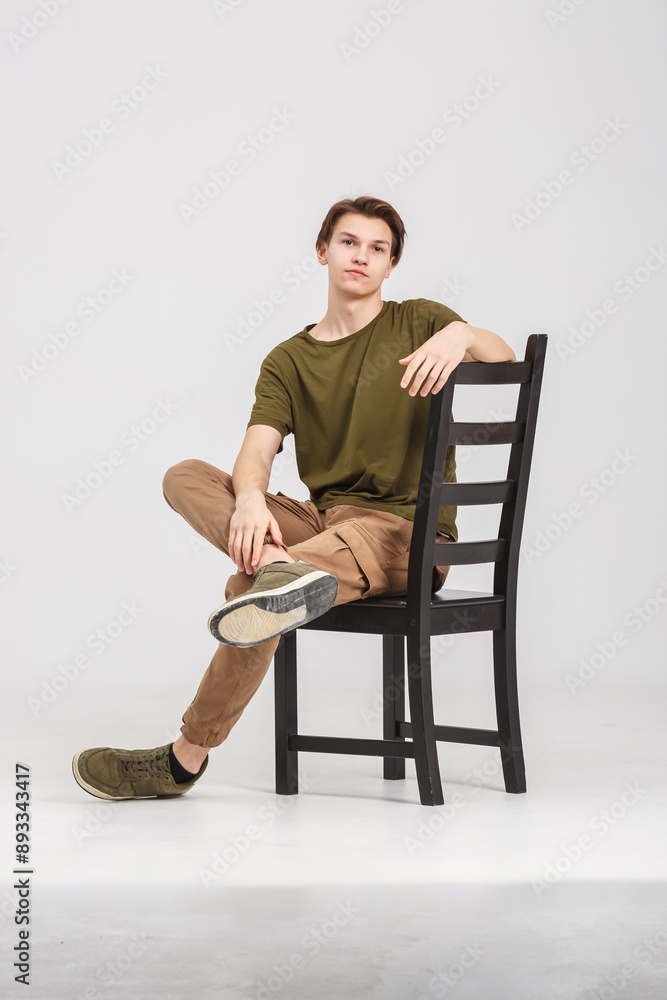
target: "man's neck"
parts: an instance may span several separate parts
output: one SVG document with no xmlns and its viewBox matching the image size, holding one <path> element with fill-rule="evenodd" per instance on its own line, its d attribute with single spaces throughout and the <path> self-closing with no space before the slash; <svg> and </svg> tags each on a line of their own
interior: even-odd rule
<svg viewBox="0 0 667 1000">
<path fill-rule="evenodd" d="M 370 299 L 339 300 L 333 301 L 330 294 L 327 312 L 321 321 L 310 331 L 310 335 L 320 340 L 327 341 L 333 341 L 340 340 L 357 332 L 369 324 L 380 312 L 384 304 L 381 298 L 380 290 Z"/>
</svg>

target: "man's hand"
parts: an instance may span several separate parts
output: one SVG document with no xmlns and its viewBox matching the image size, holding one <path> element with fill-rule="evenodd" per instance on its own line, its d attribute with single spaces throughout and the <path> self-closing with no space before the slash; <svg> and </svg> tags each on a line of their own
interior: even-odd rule
<svg viewBox="0 0 667 1000">
<path fill-rule="evenodd" d="M 452 371 L 463 359 L 472 342 L 471 329 L 467 324 L 458 321 L 454 321 L 428 339 L 424 344 L 403 359 L 399 359 L 399 363 L 407 365 L 400 384 L 402 388 L 407 386 L 416 372 L 415 379 L 408 393 L 413 397 L 419 390 L 420 386 L 424 383 L 420 394 L 425 397 L 431 389 L 436 393 L 443 387 Z"/>
<path fill-rule="evenodd" d="M 265 535 L 268 529 L 274 541 L 282 542 L 282 535 L 277 521 L 270 512 L 262 495 L 258 493 L 241 500 L 237 499 L 235 511 L 230 520 L 230 529 L 228 543 L 229 555 L 239 571 L 245 571 L 249 576 L 255 572 L 262 553 Z"/>
</svg>

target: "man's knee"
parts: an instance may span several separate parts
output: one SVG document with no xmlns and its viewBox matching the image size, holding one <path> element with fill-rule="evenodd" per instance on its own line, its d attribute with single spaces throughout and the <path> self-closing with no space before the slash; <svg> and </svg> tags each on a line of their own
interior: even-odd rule
<svg viewBox="0 0 667 1000">
<path fill-rule="evenodd" d="M 163 478 L 162 486 L 164 495 L 168 499 L 179 487 L 189 480 L 200 479 L 207 474 L 207 472 L 210 467 L 206 462 L 196 459 L 188 459 L 180 462 L 170 467 L 166 472 Z"/>
<path fill-rule="evenodd" d="M 438 566 L 433 568 L 433 592 L 437 592 L 443 587 L 451 568 L 450 566 Z"/>
<path fill-rule="evenodd" d="M 163 478 L 163 492 L 167 495 L 172 492 L 173 486 L 180 481 L 184 475 L 191 475 L 195 470 L 200 460 L 185 460 L 168 468 Z"/>
</svg>

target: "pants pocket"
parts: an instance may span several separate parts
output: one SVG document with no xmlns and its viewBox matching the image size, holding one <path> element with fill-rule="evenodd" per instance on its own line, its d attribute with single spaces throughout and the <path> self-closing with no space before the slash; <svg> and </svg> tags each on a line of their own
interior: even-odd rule
<svg viewBox="0 0 667 1000">
<path fill-rule="evenodd" d="M 383 567 L 382 561 L 369 535 L 359 523 L 354 521 L 347 521 L 331 527 L 332 532 L 346 544 L 352 553 L 367 584 L 367 588 L 362 594 L 362 599 L 388 593 L 390 589 L 390 584 Z"/>
</svg>

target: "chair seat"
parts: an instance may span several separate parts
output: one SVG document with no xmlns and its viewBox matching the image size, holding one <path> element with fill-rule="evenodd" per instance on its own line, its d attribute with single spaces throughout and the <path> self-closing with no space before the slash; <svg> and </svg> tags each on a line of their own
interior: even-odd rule
<svg viewBox="0 0 667 1000">
<path fill-rule="evenodd" d="M 299 630 L 307 630 L 406 635 L 409 629 L 407 614 L 407 595 L 389 595 L 356 600 L 338 605 L 311 621 L 299 626 Z M 504 628 L 505 596 L 484 592 L 444 589 L 432 595 L 431 606 L 432 615 L 431 626 L 431 635 L 469 631 L 494 630 Z M 469 610 L 477 608 L 477 612 Z"/>
<path fill-rule="evenodd" d="M 488 603 L 490 601 L 504 602 L 504 596 L 483 592 L 444 588 L 432 595 L 432 607 L 437 607 L 444 604 L 480 602 Z M 373 606 L 383 607 L 387 606 L 403 608 L 407 606 L 407 595 L 389 595 L 359 600 L 348 603 L 360 605 L 362 604 L 366 607 Z"/>
</svg>

